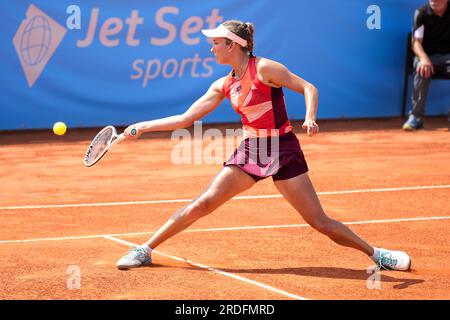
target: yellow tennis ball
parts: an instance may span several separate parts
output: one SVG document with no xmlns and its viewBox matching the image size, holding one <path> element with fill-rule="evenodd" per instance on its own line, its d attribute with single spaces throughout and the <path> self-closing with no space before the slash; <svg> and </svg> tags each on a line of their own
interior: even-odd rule
<svg viewBox="0 0 450 320">
<path fill-rule="evenodd" d="M 53 132 L 57 135 L 63 135 L 65 134 L 67 130 L 67 126 L 62 122 L 56 122 L 53 127 Z"/>
</svg>

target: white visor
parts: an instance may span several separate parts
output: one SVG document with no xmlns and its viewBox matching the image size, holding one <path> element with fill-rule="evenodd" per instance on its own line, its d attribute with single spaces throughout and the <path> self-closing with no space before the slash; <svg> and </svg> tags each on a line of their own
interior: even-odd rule
<svg viewBox="0 0 450 320">
<path fill-rule="evenodd" d="M 243 47 L 247 47 L 247 41 L 230 31 L 224 26 L 221 23 L 217 28 L 213 29 L 203 29 L 202 32 L 206 37 L 214 38 L 218 38 L 223 37 L 231 40 L 237 43 Z"/>
</svg>

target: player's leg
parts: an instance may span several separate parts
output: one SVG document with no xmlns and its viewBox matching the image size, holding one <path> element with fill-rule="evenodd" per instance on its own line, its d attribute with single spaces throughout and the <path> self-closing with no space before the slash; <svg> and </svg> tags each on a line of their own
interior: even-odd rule
<svg viewBox="0 0 450 320">
<path fill-rule="evenodd" d="M 118 269 L 126 269 L 151 264 L 151 259 L 150 254 L 152 250 L 165 241 L 190 226 L 197 220 L 212 212 L 227 201 L 236 195 L 246 190 L 257 182 L 243 171 L 235 166 L 226 166 L 221 171 L 214 179 L 206 190 L 189 204 L 175 212 L 167 221 L 146 243 L 131 251 L 117 262 Z"/>
<path fill-rule="evenodd" d="M 350 229 L 341 223 L 328 217 L 323 210 L 317 195 L 307 173 L 288 179 L 274 181 L 275 185 L 280 192 L 287 200 L 299 213 L 307 223 L 320 232 L 326 235 L 339 244 L 357 249 L 370 256 L 373 255 L 373 247 L 368 244 L 351 231 Z"/>
<path fill-rule="evenodd" d="M 200 218 L 212 212 L 220 206 L 238 194 L 248 189 L 255 184 L 255 180 L 236 166 L 226 166 L 221 171 L 214 179 L 205 192 L 204 192 L 189 204 L 173 214 L 169 220 L 156 232 L 146 244 L 153 249 L 174 235 L 180 232 L 188 227 Z"/>
<path fill-rule="evenodd" d="M 326 235 L 335 242 L 341 245 L 354 248 L 364 253 L 378 262 L 381 266 L 392 269 L 405 270 L 409 269 L 410 265 L 410 258 L 404 253 L 396 251 L 391 251 L 379 248 L 375 248 L 370 245 L 353 232 L 345 225 L 327 216 L 323 210 L 317 195 L 307 173 L 288 179 L 275 181 L 275 185 L 280 192 L 287 200 L 299 213 L 307 223 L 320 232 Z"/>
</svg>

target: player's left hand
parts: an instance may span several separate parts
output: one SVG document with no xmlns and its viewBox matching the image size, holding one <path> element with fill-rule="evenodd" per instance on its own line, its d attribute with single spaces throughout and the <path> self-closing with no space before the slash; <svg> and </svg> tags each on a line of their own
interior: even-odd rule
<svg viewBox="0 0 450 320">
<path fill-rule="evenodd" d="M 302 126 L 302 128 L 306 129 L 307 130 L 307 134 L 308 136 L 312 136 L 315 134 L 319 133 L 319 127 L 317 123 L 313 120 L 307 120 L 309 119 L 305 120 Z"/>
</svg>

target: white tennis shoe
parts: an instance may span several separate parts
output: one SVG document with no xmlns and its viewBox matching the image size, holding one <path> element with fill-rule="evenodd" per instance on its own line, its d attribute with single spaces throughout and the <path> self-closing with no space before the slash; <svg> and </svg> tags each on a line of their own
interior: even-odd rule
<svg viewBox="0 0 450 320">
<path fill-rule="evenodd" d="M 129 252 L 118 261 L 116 265 L 118 269 L 122 270 L 144 266 L 149 266 L 152 262 L 151 255 L 147 253 L 144 247 L 139 246 L 135 246 L 130 248 Z"/>
<path fill-rule="evenodd" d="M 380 268 L 391 270 L 405 271 L 410 270 L 411 266 L 411 260 L 408 254 L 402 251 L 397 251 L 389 250 L 381 248 L 375 248 L 376 251 L 374 260 Z"/>
</svg>

